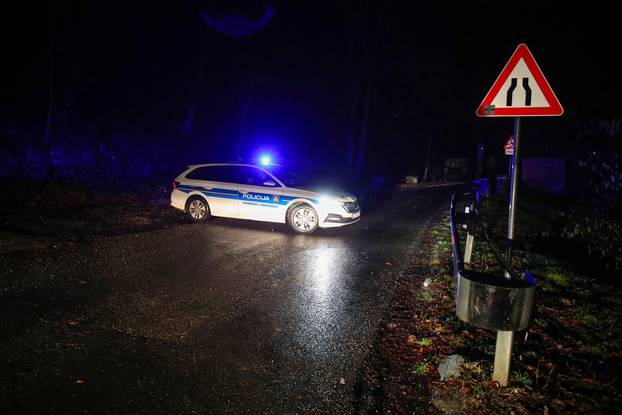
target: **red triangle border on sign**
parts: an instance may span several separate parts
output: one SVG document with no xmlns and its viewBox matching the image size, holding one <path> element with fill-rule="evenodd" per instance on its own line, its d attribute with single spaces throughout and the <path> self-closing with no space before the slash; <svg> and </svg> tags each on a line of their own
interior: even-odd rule
<svg viewBox="0 0 622 415">
<path fill-rule="evenodd" d="M 561 105 L 528 48 L 526 44 L 520 44 L 511 57 L 476 111 L 476 115 L 480 117 L 550 116 L 558 116 L 562 115 L 564 111 Z M 537 84 L 550 106 L 548 107 L 527 107 L 505 108 L 496 108 L 493 114 L 487 114 L 484 109 L 490 105 L 507 79 L 518 63 L 522 58 L 533 76 Z"/>
</svg>

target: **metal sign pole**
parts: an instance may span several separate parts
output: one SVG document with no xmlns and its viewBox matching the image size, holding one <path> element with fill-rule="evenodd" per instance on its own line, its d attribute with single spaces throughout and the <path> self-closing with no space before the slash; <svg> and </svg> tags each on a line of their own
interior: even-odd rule
<svg viewBox="0 0 622 415">
<path fill-rule="evenodd" d="M 514 153 L 512 159 L 510 193 L 508 227 L 507 240 L 507 263 L 511 265 L 512 243 L 514 237 L 516 209 L 517 192 L 519 175 L 518 172 L 519 168 L 520 146 L 520 117 L 515 117 L 514 126 Z M 509 279 L 510 277 L 509 273 L 506 270 L 505 277 Z"/>
<path fill-rule="evenodd" d="M 518 180 L 519 176 L 520 136 L 520 117 L 515 117 L 514 130 L 514 153 L 512 157 L 511 170 L 511 179 L 508 226 L 507 245 L 507 262 L 511 265 L 512 243 L 514 238 L 517 195 Z M 493 380 L 498 382 L 500 386 L 505 386 L 508 384 L 514 335 L 514 331 L 497 331 L 497 336 L 495 352 L 495 357 L 493 373 Z M 512 278 L 506 270 L 505 275 L 507 279 Z"/>
</svg>

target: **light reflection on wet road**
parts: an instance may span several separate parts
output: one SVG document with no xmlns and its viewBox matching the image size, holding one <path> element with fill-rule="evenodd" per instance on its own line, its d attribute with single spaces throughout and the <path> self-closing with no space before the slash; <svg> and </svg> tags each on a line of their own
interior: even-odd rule
<svg viewBox="0 0 622 415">
<path fill-rule="evenodd" d="M 45 259 L 47 267 L 90 282 L 75 289 L 76 308 L 51 312 L 59 322 L 70 318 L 82 322 L 66 340 L 81 344 L 77 353 L 65 356 L 49 350 L 40 357 L 44 364 L 54 363 L 62 373 L 46 375 L 48 384 L 72 377 L 77 367 L 89 380 L 79 391 L 57 388 L 67 393 L 44 398 L 43 405 L 82 412 L 96 395 L 99 403 L 87 407 L 92 412 L 113 412 L 120 407 L 135 413 L 215 412 L 220 413 L 351 413 L 353 388 L 359 366 L 369 353 L 378 324 L 389 302 L 392 289 L 425 222 L 441 207 L 447 205 L 453 187 L 396 192 L 390 200 L 372 212 L 364 212 L 360 223 L 339 229 L 321 230 L 311 236 L 295 235 L 278 225 L 218 219 L 207 225 L 179 224 L 165 230 L 98 240 L 63 254 L 64 264 L 54 257 Z M 58 335 L 49 324 L 20 334 L 53 338 Z"/>
</svg>

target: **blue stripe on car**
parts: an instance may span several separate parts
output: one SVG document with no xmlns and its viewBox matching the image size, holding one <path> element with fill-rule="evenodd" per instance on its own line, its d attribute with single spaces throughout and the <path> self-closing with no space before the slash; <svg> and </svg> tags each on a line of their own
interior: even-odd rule
<svg viewBox="0 0 622 415">
<path fill-rule="evenodd" d="M 319 204 L 319 200 L 315 199 L 306 198 L 295 196 L 286 196 L 254 192 L 249 192 L 246 194 L 259 196 L 259 198 L 250 197 L 246 197 L 240 192 L 236 190 L 216 188 L 209 188 L 201 186 L 184 185 L 177 185 L 177 190 L 187 193 L 194 191 L 200 191 L 205 195 L 214 197 L 250 201 L 256 201 L 265 204 L 270 204 L 287 205 L 293 200 L 302 198 L 308 200 L 314 204 Z M 274 201 L 274 196 L 278 196 L 278 201 Z"/>
</svg>

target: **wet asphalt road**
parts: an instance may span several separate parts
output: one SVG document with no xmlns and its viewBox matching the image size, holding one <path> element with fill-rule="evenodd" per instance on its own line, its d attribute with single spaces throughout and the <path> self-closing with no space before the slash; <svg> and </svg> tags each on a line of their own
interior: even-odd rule
<svg viewBox="0 0 622 415">
<path fill-rule="evenodd" d="M 369 355 L 378 325 L 388 306 L 393 286 L 407 264 L 409 254 L 416 253 L 416 238 L 425 223 L 441 206 L 447 206 L 453 186 L 396 192 L 386 203 L 363 215 L 359 224 L 333 230 L 321 230 L 310 236 L 294 235 L 279 225 L 220 219 L 202 226 L 181 221 L 167 229 L 84 242 L 18 249 L 0 255 L 2 286 L 0 310 L 0 413 L 56 412 L 61 413 L 351 413 L 354 409 L 354 387 L 360 366 Z"/>
</svg>

